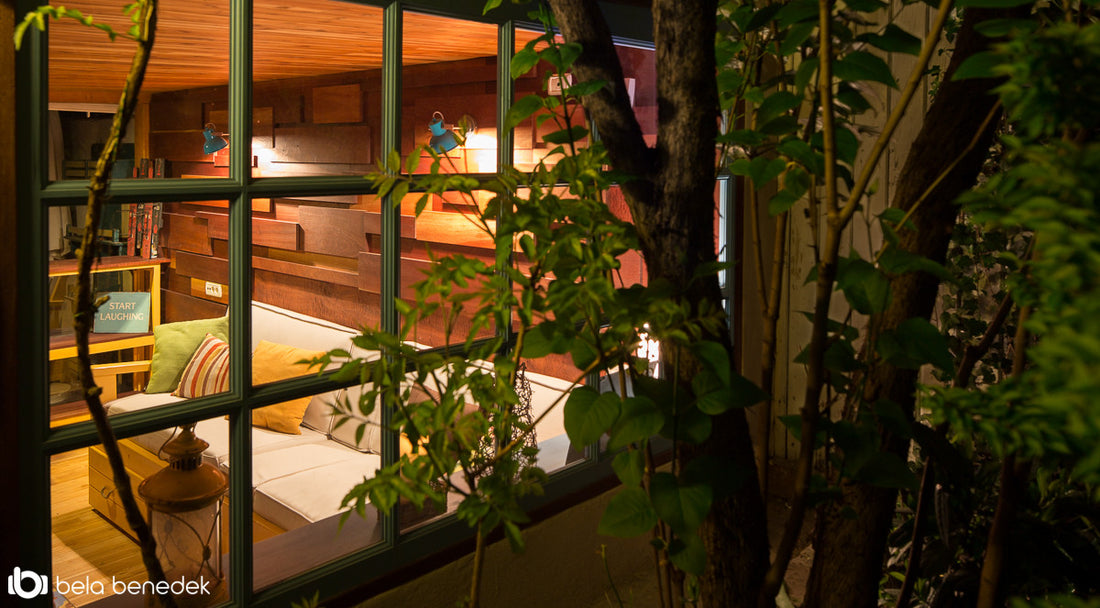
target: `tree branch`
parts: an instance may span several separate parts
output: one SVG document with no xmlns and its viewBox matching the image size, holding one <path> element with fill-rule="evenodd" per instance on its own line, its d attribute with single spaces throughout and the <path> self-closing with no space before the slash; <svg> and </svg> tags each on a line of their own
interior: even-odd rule
<svg viewBox="0 0 1100 608">
<path fill-rule="evenodd" d="M 92 293 L 91 267 L 97 256 L 96 241 L 110 174 L 116 158 L 118 145 L 134 112 L 154 41 L 156 18 L 156 0 L 143 0 L 138 19 L 138 43 L 112 125 L 110 135 L 98 160 L 95 172 L 90 182 L 84 229 L 79 255 L 77 310 L 74 316 L 74 327 L 83 388 L 87 405 L 112 470 L 113 480 L 129 526 L 138 538 L 142 560 L 152 582 L 160 582 L 166 579 L 165 572 L 156 555 L 156 544 L 148 525 L 142 515 L 135 497 L 117 441 L 100 398 L 101 389 L 95 382 L 91 368 L 89 337 L 97 306 Z M 163 606 L 174 607 L 176 602 L 169 592 L 159 596 Z"/>
</svg>

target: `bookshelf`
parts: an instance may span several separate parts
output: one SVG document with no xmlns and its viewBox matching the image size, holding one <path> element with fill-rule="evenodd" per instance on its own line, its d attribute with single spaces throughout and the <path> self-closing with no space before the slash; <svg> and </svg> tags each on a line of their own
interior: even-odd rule
<svg viewBox="0 0 1100 608">
<path fill-rule="evenodd" d="M 111 256 L 101 258 L 92 268 L 92 274 L 109 272 L 130 271 L 134 273 L 134 291 L 148 291 L 150 295 L 150 331 L 146 333 L 132 334 L 90 333 L 90 354 L 118 351 L 131 348 L 149 347 L 153 345 L 152 329 L 160 324 L 161 278 L 161 266 L 169 261 L 168 258 L 146 258 L 131 256 Z M 74 334 L 70 331 L 51 333 L 49 340 L 49 360 L 54 361 L 77 356 Z M 49 265 L 49 278 L 78 275 L 78 260 L 52 260 Z"/>
</svg>

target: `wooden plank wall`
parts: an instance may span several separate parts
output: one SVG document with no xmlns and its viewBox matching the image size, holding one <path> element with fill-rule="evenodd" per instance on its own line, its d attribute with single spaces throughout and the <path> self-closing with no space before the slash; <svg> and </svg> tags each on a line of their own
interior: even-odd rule
<svg viewBox="0 0 1100 608">
<path fill-rule="evenodd" d="M 252 298 L 352 327 L 379 323 L 381 249 L 379 200 L 371 195 L 328 196 L 253 200 Z M 375 149 L 380 128 L 380 74 L 372 70 L 255 84 L 254 91 L 254 148 L 272 148 L 280 161 L 260 169 L 259 175 L 363 174 L 373 169 L 380 151 Z M 228 204 L 224 201 L 165 204 L 161 246 L 171 260 L 164 283 L 164 322 L 223 315 L 228 298 Z M 480 127 L 495 128 L 496 59 L 477 60 L 407 67 L 404 75 L 402 148 L 407 151 L 426 138 L 432 111 L 445 107 L 447 122 L 455 122 L 465 113 L 476 117 Z M 201 154 L 201 126 L 213 121 L 220 132 L 228 131 L 225 86 L 154 95 L 149 105 L 149 155 L 167 158 L 169 177 L 227 176 L 223 161 Z M 492 241 L 461 213 L 468 205 L 439 198 L 419 217 L 412 217 L 412 196 L 401 215 L 401 297 L 412 297 L 411 284 L 421 279 L 430 254 L 458 253 L 492 262 Z M 441 343 L 445 325 L 442 315 L 423 322 L 412 339 L 433 345 Z M 516 153 L 536 157 L 538 129 L 531 120 L 520 137 L 528 147 Z M 639 258 L 624 260 L 624 282 L 642 281 L 645 272 Z M 540 78 L 530 77 L 517 83 L 517 97 L 540 88 Z M 618 213 L 627 213 L 620 195 L 608 200 Z M 640 94 L 638 100 L 655 106 L 652 92 Z M 207 294 L 207 283 L 220 286 L 220 295 Z M 468 328 L 468 318 L 455 329 L 461 337 Z M 639 107 L 639 116 L 656 116 L 652 109 Z M 635 60 L 639 70 L 652 68 L 642 58 Z M 561 359 L 550 366 L 565 372 Z M 645 54 L 631 49 L 626 54 Z"/>
<path fill-rule="evenodd" d="M 803 203 L 792 211 L 788 232 L 789 269 L 785 281 L 777 347 L 778 354 L 774 405 L 771 428 L 771 451 L 773 457 L 781 459 L 797 458 L 798 442 L 776 418 L 787 415 L 798 415 L 804 401 L 805 368 L 792 361 L 809 342 L 810 324 L 800 311 L 812 310 L 815 286 L 806 283 L 807 274 L 813 266 L 812 244 L 813 236 L 806 218 L 808 211 Z M 891 204 L 898 173 L 921 126 L 923 117 L 930 102 L 928 79 L 926 77 L 922 88 L 915 97 L 876 170 L 873 182 L 878 187 L 854 219 L 842 256 L 854 249 L 866 258 L 883 245 L 876 217 Z M 875 108 L 862 117 L 870 135 L 865 138 L 863 154 L 869 149 L 872 139 L 880 130 L 899 97 L 898 91 L 876 84 L 866 96 Z M 890 20 L 914 35 L 923 38 L 929 27 L 931 10 L 923 5 L 912 4 L 895 8 Z M 894 53 L 886 58 L 898 82 L 904 84 L 914 63 L 914 57 Z M 843 295 L 838 290 L 834 295 L 831 307 L 833 319 L 844 319 L 849 309 Z M 750 375 L 752 362 L 759 362 L 759 343 L 744 343 Z M 756 288 L 750 277 L 745 293 L 752 298 Z M 751 243 L 745 242 L 745 260 L 752 260 Z M 854 312 L 852 323 L 858 326 L 867 320 Z M 751 327 L 754 319 L 746 312 L 745 327 Z M 762 231 L 769 241 L 772 229 L 767 227 Z M 861 170 L 864 158 L 857 159 L 857 167 Z M 944 65 L 949 54 L 938 57 Z M 765 244 L 765 251 L 770 251 L 771 245 Z M 762 217 L 767 217 L 766 210 L 761 210 Z"/>
</svg>

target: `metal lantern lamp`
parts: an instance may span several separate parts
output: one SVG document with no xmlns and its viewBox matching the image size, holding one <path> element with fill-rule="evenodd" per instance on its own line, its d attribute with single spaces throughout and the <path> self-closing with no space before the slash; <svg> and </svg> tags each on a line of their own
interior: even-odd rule
<svg viewBox="0 0 1100 608">
<path fill-rule="evenodd" d="M 209 592 L 190 594 L 174 594 L 179 606 L 208 606 L 225 598 L 225 587 L 222 583 L 220 552 L 220 525 L 221 497 L 227 492 L 227 476 L 213 465 L 202 461 L 202 454 L 210 444 L 196 437 L 193 424 L 183 427 L 180 433 L 163 447 L 163 451 L 168 457 L 169 465 L 150 476 L 139 485 L 138 492 L 149 508 L 149 521 L 157 546 L 157 554 L 169 583 L 181 581 L 180 585 L 200 586 Z M 212 581 L 202 587 L 204 581 Z"/>
<path fill-rule="evenodd" d="M 204 154 L 209 155 L 227 147 L 229 145 L 227 140 L 216 133 L 216 126 L 212 123 L 207 123 L 204 128 L 203 133 L 205 140 L 203 148 Z"/>
<path fill-rule="evenodd" d="M 435 111 L 429 126 L 431 136 L 429 144 L 434 151 L 438 153 L 447 152 L 457 147 L 459 143 L 453 131 L 447 128 L 444 123 L 444 118 L 441 112 Z"/>
</svg>

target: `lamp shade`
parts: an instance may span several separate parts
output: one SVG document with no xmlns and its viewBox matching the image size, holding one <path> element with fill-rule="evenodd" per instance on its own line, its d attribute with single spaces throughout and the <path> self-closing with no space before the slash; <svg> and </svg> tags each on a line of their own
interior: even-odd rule
<svg viewBox="0 0 1100 608">
<path fill-rule="evenodd" d="M 222 137 L 215 134 L 214 128 L 214 124 L 207 124 L 203 132 L 205 140 L 204 145 L 204 154 L 209 155 L 214 153 L 228 146 L 228 141 Z"/>
<path fill-rule="evenodd" d="M 439 112 L 435 112 L 429 126 L 431 137 L 429 144 L 434 151 L 438 153 L 446 152 L 456 148 L 459 144 L 452 130 L 446 128 L 443 115 Z"/>
</svg>

